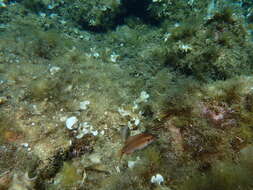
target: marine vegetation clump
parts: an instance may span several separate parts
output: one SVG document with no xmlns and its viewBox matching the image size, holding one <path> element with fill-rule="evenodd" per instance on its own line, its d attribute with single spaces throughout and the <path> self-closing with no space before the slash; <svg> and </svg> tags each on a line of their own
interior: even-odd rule
<svg viewBox="0 0 253 190">
<path fill-rule="evenodd" d="M 98 0 L 90 1 L 80 0 L 74 1 L 69 0 L 65 1 L 66 6 L 59 9 L 60 14 L 67 18 L 68 20 L 70 17 L 75 24 L 84 29 L 97 32 L 103 32 L 114 27 L 115 27 L 116 18 L 119 14 L 119 13 L 122 9 L 120 8 L 121 4 L 120 1 L 112 0 Z"/>
<path fill-rule="evenodd" d="M 28 46 L 31 48 L 31 51 L 34 55 L 44 59 L 50 59 L 54 57 L 55 56 L 59 56 L 66 48 L 70 47 L 70 41 L 64 38 L 56 31 L 52 30 L 48 31 L 43 31 L 35 30 L 32 32 L 32 36 L 34 37 L 31 41 L 31 45 Z"/>
<path fill-rule="evenodd" d="M 207 24 L 212 22 L 214 21 L 222 23 L 233 24 L 235 24 L 236 21 L 235 20 L 233 17 L 233 9 L 229 7 L 224 8 L 223 10 L 221 10 L 215 14 L 214 15 L 212 18 L 207 21 Z"/>
<path fill-rule="evenodd" d="M 1 111 L 0 114 L 1 115 L 0 120 L 0 144 L 11 143 L 15 143 L 19 140 L 22 139 L 23 135 L 17 128 L 16 124 L 10 117 L 12 116 L 9 116 Z"/>
<path fill-rule="evenodd" d="M 252 128 L 252 105 L 253 107 L 252 98 L 252 91 L 249 89 L 252 85 L 252 77 L 237 77 L 229 80 L 216 82 L 209 85 L 203 92 L 204 97 L 209 97 L 203 101 L 202 99 L 200 106 L 199 106 L 202 117 L 203 117 L 207 120 L 209 125 L 215 127 L 219 129 L 230 129 L 229 131 L 237 135 L 240 138 L 234 141 L 233 145 L 236 150 L 247 143 L 252 143 L 252 137 L 253 133 Z"/>
<path fill-rule="evenodd" d="M 198 81 L 194 85 L 194 80 L 186 79 L 176 82 L 177 86 L 168 93 L 167 109 L 164 109 L 164 113 L 160 119 L 163 123 L 157 127 L 165 133 L 169 132 L 174 140 L 173 144 L 179 144 L 179 151 L 183 152 L 183 157 L 187 160 L 194 160 L 197 162 L 212 162 L 218 159 L 231 158 L 235 156 L 236 152 L 246 145 L 252 143 L 252 137 L 253 133 L 252 126 L 252 92 L 249 90 L 252 83 L 251 77 L 237 77 L 239 78 L 222 81 L 217 81 L 203 87 Z M 163 138 L 163 144 L 168 144 Z"/>
<path fill-rule="evenodd" d="M 122 188 L 128 187 L 128 189 L 135 189 L 139 190 L 144 189 L 149 189 L 152 185 L 150 181 L 152 177 L 158 173 L 162 173 L 166 171 L 164 166 L 164 169 L 163 166 L 163 162 L 161 153 L 158 147 L 154 145 L 155 146 L 150 146 L 145 149 L 142 151 L 137 152 L 127 158 L 131 157 L 129 161 L 128 161 L 128 168 L 123 168 L 121 173 L 114 174 L 109 177 L 105 178 L 102 182 L 102 186 L 101 190 L 103 189 L 114 190 Z M 129 163 L 134 163 L 131 167 Z M 122 163 L 122 166 L 126 165 Z"/>
<path fill-rule="evenodd" d="M 56 96 L 60 93 L 59 90 L 59 82 L 56 81 L 56 80 L 48 78 L 41 77 L 36 80 L 32 81 L 30 85 L 30 92 L 31 96 L 33 99 L 42 100 L 46 98 L 49 99 L 53 99 L 51 98 L 58 97 Z"/>
<path fill-rule="evenodd" d="M 228 160 L 220 161 L 216 161 L 218 162 L 212 164 L 210 169 L 205 172 L 197 171 L 193 172 L 190 178 L 185 181 L 181 186 L 180 184 L 178 190 L 198 190 L 202 189 L 209 190 L 237 190 L 239 189 L 248 190 L 252 189 L 253 185 L 252 177 L 253 173 L 252 162 L 252 146 L 250 146 L 245 149 L 241 151 L 241 154 L 239 154 L 239 159 L 236 163 Z"/>
<path fill-rule="evenodd" d="M 44 4 L 42 2 L 44 1 L 36 0 L 25 0 L 21 3 L 25 6 L 24 7 L 36 13 L 43 12 L 43 10 L 47 9 L 46 8 Z"/>
<path fill-rule="evenodd" d="M 164 117 L 173 115 L 180 116 L 187 116 L 191 115 L 192 112 L 194 107 L 199 99 L 198 95 L 201 90 L 202 90 L 201 85 L 197 80 L 190 78 L 178 78 L 177 80 L 172 83 L 171 82 L 170 90 L 168 90 L 166 102 L 164 106 L 163 107 L 163 114 L 162 114 Z"/>
<path fill-rule="evenodd" d="M 67 189 L 71 188 L 76 187 L 81 184 L 83 178 L 82 174 L 83 176 L 82 170 L 77 167 L 74 162 L 65 162 L 64 161 L 63 166 L 57 175 L 56 175 L 54 184 L 49 187 L 52 189 L 59 189 L 59 187 L 63 189 Z"/>
<path fill-rule="evenodd" d="M 198 10 L 199 17 L 203 17 L 206 12 L 207 7 L 208 5 L 208 1 L 204 1 L 198 0 L 192 1 L 192 3 L 187 2 L 183 0 L 160 0 L 158 1 L 154 1 L 150 3 L 147 9 L 147 13 L 151 18 L 156 19 L 160 21 L 164 21 L 166 22 L 167 20 L 171 22 L 182 22 L 186 16 L 189 17 L 197 13 L 193 10 L 195 9 Z"/>
<path fill-rule="evenodd" d="M 243 26 L 241 21 L 233 16 L 230 9 L 225 9 L 224 12 L 220 11 L 208 20 L 199 22 L 198 26 L 195 26 L 195 30 L 186 30 L 184 25 L 176 27 L 173 27 L 169 30 L 171 34 L 167 41 L 167 58 L 164 64 L 183 75 L 188 76 L 192 76 L 200 81 L 207 82 L 211 80 L 224 80 L 242 74 L 249 74 L 252 69 L 251 55 L 252 53 L 252 44 L 249 40 L 249 36 L 246 32 L 246 28 Z"/>
<path fill-rule="evenodd" d="M 199 25 L 198 27 L 197 17 L 194 21 L 189 20 L 183 23 L 182 23 L 178 26 L 172 29 L 170 39 L 177 41 L 178 40 L 186 40 L 192 38 L 197 33 Z"/>
</svg>

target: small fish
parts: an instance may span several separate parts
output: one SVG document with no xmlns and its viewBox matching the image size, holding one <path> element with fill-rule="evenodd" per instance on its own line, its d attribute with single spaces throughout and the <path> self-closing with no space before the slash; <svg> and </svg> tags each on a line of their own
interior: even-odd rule
<svg viewBox="0 0 253 190">
<path fill-rule="evenodd" d="M 137 150 L 143 149 L 144 148 L 150 144 L 155 140 L 155 137 L 153 135 L 146 133 L 142 133 L 137 135 L 136 135 L 128 137 L 128 138 L 125 142 L 125 143 L 124 147 L 120 150 L 120 161 L 124 154 L 130 154 Z"/>
</svg>

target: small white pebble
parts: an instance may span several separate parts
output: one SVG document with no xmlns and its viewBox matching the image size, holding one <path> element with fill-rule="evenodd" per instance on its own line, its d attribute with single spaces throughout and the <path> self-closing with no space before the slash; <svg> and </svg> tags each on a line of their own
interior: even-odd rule
<svg viewBox="0 0 253 190">
<path fill-rule="evenodd" d="M 81 110 L 86 110 L 87 109 L 89 104 L 90 104 L 90 101 L 84 101 L 79 103 L 81 104 L 79 106 Z"/>
<path fill-rule="evenodd" d="M 66 116 L 62 116 L 61 118 L 60 116 L 60 121 L 63 122 L 67 120 L 67 117 Z"/>
<path fill-rule="evenodd" d="M 28 148 L 29 146 L 29 144 L 27 143 L 21 143 L 21 147 L 22 145 L 23 147 Z"/>
<path fill-rule="evenodd" d="M 115 168 L 117 173 L 120 173 L 121 172 L 119 166 L 116 166 Z"/>
<path fill-rule="evenodd" d="M 132 169 L 136 163 L 136 161 L 128 161 L 128 168 Z"/>
<path fill-rule="evenodd" d="M 154 183 L 160 185 L 163 181 L 164 183 L 164 179 L 162 175 L 161 174 L 157 174 L 154 176 L 152 176 L 151 181 L 151 183 Z"/>
<path fill-rule="evenodd" d="M 40 16 L 43 18 L 47 17 L 46 16 L 46 14 L 42 12 L 40 12 L 39 15 Z"/>
<path fill-rule="evenodd" d="M 99 154 L 95 153 L 94 153 L 90 155 L 89 158 L 92 163 L 97 164 L 101 162 L 101 156 Z"/>
<path fill-rule="evenodd" d="M 70 117 L 66 120 L 66 127 L 70 130 L 74 129 L 74 125 L 78 122 L 78 119 L 74 116 Z"/>
<path fill-rule="evenodd" d="M 128 166 L 130 169 L 134 168 L 134 167 L 139 160 L 140 162 L 140 157 L 137 157 L 135 161 L 128 161 Z"/>
<path fill-rule="evenodd" d="M 53 9 L 55 7 L 52 5 L 48 5 L 47 9 L 48 8 L 49 9 Z"/>
<path fill-rule="evenodd" d="M 49 69 L 51 75 L 53 75 L 59 71 L 60 71 L 61 68 L 56 66 L 54 66 Z"/>
<path fill-rule="evenodd" d="M 139 106 L 134 100 L 134 107 L 133 105 L 132 110 L 137 110 Z"/>
<path fill-rule="evenodd" d="M 53 13 L 49 15 L 50 18 L 54 18 L 58 16 L 57 14 Z"/>
<path fill-rule="evenodd" d="M 146 91 L 142 91 L 139 98 L 135 101 L 138 103 L 145 102 L 147 102 L 147 100 L 150 96 Z"/>
<path fill-rule="evenodd" d="M 113 52 L 110 56 L 110 60 L 115 63 L 117 60 L 119 56 L 120 55 L 118 55 Z"/>
<path fill-rule="evenodd" d="M 103 129 L 100 133 L 101 136 L 102 134 L 102 137 L 105 133 L 105 131 Z"/>
<path fill-rule="evenodd" d="M 140 123 L 140 119 L 138 118 L 134 118 L 134 123 L 137 127 Z"/>
<path fill-rule="evenodd" d="M 64 20 L 60 20 L 60 24 L 62 24 L 64 25 L 68 22 Z"/>
<path fill-rule="evenodd" d="M 94 52 L 93 55 L 96 59 L 97 58 L 101 55 L 97 52 Z"/>
<path fill-rule="evenodd" d="M 93 136 L 97 136 L 98 135 L 98 131 L 96 129 L 95 131 L 91 131 L 91 133 Z"/>
</svg>

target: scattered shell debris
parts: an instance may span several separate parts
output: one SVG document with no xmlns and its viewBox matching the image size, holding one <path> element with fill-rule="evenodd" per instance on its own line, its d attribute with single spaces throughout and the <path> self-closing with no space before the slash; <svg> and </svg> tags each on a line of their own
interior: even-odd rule
<svg viewBox="0 0 253 190">
<path fill-rule="evenodd" d="M 91 135 L 96 136 L 100 133 L 96 130 L 94 130 L 92 125 L 87 122 L 82 122 L 84 123 L 80 123 L 78 129 L 78 133 L 76 137 L 77 139 L 81 139 L 84 135 L 89 134 L 93 134 Z"/>
<path fill-rule="evenodd" d="M 123 108 L 118 108 L 118 113 L 123 117 L 131 116 L 127 123 L 128 127 L 131 129 L 135 126 L 139 126 L 141 122 L 142 112 L 142 111 L 137 112 L 138 107 L 140 107 L 137 105 L 143 102 L 147 102 L 150 96 L 146 91 L 142 91 L 140 94 L 140 97 L 139 97 L 135 100 L 133 104 L 132 109 L 131 111 L 127 110 L 126 110 Z"/>
</svg>

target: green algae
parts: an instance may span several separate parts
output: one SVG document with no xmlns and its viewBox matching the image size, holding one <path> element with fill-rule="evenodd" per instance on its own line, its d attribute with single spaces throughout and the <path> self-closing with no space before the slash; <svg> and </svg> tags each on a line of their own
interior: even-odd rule
<svg viewBox="0 0 253 190">
<path fill-rule="evenodd" d="M 57 181 L 55 186 L 57 190 L 60 187 L 64 189 L 67 189 L 73 187 L 81 181 L 83 177 L 82 178 L 82 173 L 80 173 L 80 172 L 76 166 L 70 163 L 65 162 L 62 167 L 60 172 L 58 173 L 56 177 Z M 53 189 L 54 189 L 54 187 L 50 188 Z"/>
<path fill-rule="evenodd" d="M 245 165 L 241 163 L 239 164 L 234 163 L 230 162 L 218 162 L 212 167 L 211 171 L 210 171 L 205 174 L 198 172 L 197 172 L 178 189 L 182 190 L 187 189 L 191 190 L 206 189 L 208 190 L 215 189 L 219 190 L 224 189 L 224 190 L 229 189 L 239 189 L 241 188 L 246 190 L 247 189 L 251 189 L 253 184 L 252 185 L 252 181 L 250 178 L 251 174 L 252 176 L 252 172 L 250 169 L 249 165 Z"/>
</svg>

